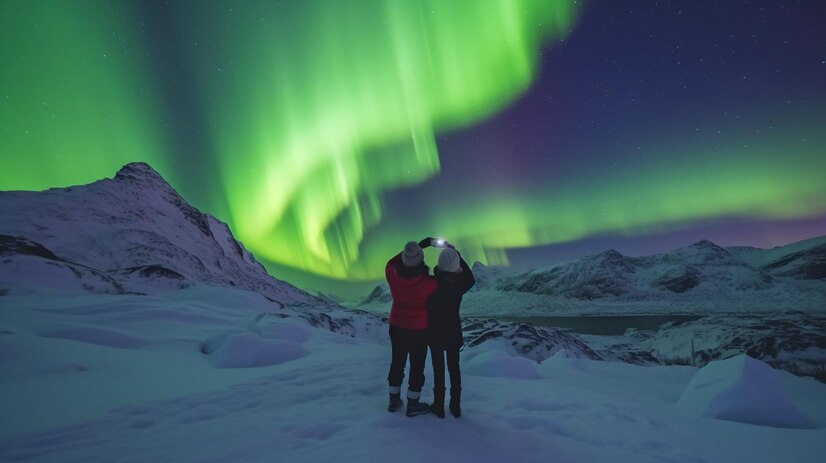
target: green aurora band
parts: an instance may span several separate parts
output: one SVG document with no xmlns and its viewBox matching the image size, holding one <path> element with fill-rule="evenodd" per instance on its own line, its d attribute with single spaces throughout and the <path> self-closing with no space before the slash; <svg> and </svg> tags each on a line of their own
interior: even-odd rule
<svg viewBox="0 0 826 463">
<path fill-rule="evenodd" d="M 248 32 L 244 41 L 233 40 L 244 26 L 260 20 L 262 8 L 204 17 L 200 29 L 213 31 L 204 45 L 219 52 L 210 56 L 210 62 L 236 62 L 243 71 L 225 79 L 215 79 L 208 64 L 196 74 L 210 76 L 202 83 L 216 129 L 213 134 L 233 224 L 243 242 L 271 261 L 338 278 L 374 278 L 381 275 L 381 262 L 360 260 L 360 248 L 366 229 L 381 222 L 383 191 L 422 182 L 440 171 L 435 132 L 468 124 L 494 112 L 528 88 L 534 74 L 541 44 L 569 29 L 574 13 L 572 1 L 408 1 L 386 0 L 313 4 L 271 15 L 278 24 Z M 272 48 L 263 55 L 248 45 L 249 41 L 271 44 Z"/>
<path fill-rule="evenodd" d="M 572 0 L 409 1 L 395 0 L 348 1 L 304 1 L 280 7 L 268 2 L 173 4 L 171 20 L 187 47 L 192 82 L 209 129 L 203 135 L 216 167 L 209 197 L 197 205 L 228 221 L 239 239 L 257 255 L 275 263 L 338 279 L 378 279 L 385 261 L 407 240 L 435 233 L 450 238 L 469 258 L 492 264 L 507 264 L 507 249 L 570 241 L 600 233 L 641 233 L 702 219 L 730 216 L 770 218 L 806 218 L 826 211 L 825 135 L 796 144 L 741 134 L 760 149 L 743 149 L 743 138 L 734 135 L 716 148 L 686 148 L 634 171 L 605 172 L 604 168 L 543 187 L 479 192 L 474 198 L 454 197 L 429 208 L 426 216 L 389 220 L 381 199 L 388 190 L 420 184 L 440 172 L 435 134 L 477 122 L 505 107 L 529 87 L 537 71 L 539 50 L 570 30 L 578 12 Z M 6 2 L 0 5 L 0 36 L 3 46 L 0 104 L 0 189 L 36 189 L 80 183 L 108 176 L 123 163 L 139 160 L 150 162 L 185 195 L 203 180 L 177 166 L 170 151 L 174 134 L 151 74 L 151 51 L 141 39 L 134 4 L 123 2 L 111 9 L 94 2 Z M 826 126 L 822 114 L 790 120 L 783 140 L 794 139 L 800 125 Z M 774 166 L 780 152 L 788 161 Z"/>
<path fill-rule="evenodd" d="M 435 226 L 441 236 L 448 236 L 468 254 L 483 257 L 485 262 L 498 265 L 508 265 L 507 249 L 568 242 L 603 233 L 642 235 L 677 229 L 694 222 L 725 217 L 784 220 L 822 216 L 826 210 L 826 183 L 821 172 L 826 172 L 826 121 L 824 115 L 797 116 L 801 122 L 791 122 L 775 128 L 782 136 L 774 134 L 732 133 L 720 145 L 673 148 L 663 142 L 658 152 L 651 152 L 652 161 L 636 168 L 610 170 L 598 165 L 591 171 L 534 189 L 523 187 L 513 191 L 479 191 L 471 197 L 458 197 L 440 204 L 427 219 L 417 218 L 406 223 L 399 220 L 368 240 L 377 252 L 372 258 L 378 261 L 396 244 L 392 238 L 430 234 Z M 663 152 L 671 153 L 667 158 L 655 159 Z M 743 144 L 742 140 L 749 140 L 754 146 Z M 777 162 L 781 155 L 787 162 Z"/>
</svg>

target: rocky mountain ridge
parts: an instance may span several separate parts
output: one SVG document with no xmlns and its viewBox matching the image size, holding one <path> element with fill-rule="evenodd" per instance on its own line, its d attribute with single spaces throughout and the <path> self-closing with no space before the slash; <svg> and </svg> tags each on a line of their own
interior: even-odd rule
<svg viewBox="0 0 826 463">
<path fill-rule="evenodd" d="M 190 206 L 152 167 L 145 163 L 130 163 L 120 169 L 112 179 L 105 179 L 85 185 L 51 189 L 39 192 L 20 191 L 0 192 L 0 255 L 5 269 L 0 275 L 0 292 L 52 291 L 61 292 L 123 293 L 128 292 L 147 293 L 159 290 L 180 288 L 198 284 L 234 287 L 253 291 L 283 303 L 318 303 L 318 298 L 271 276 L 247 249 L 234 237 L 227 224 Z"/>
<path fill-rule="evenodd" d="M 583 300 L 613 299 L 618 300 L 686 300 L 692 298 L 722 300 L 743 298 L 758 293 L 773 295 L 788 293 L 813 292 L 826 296 L 826 236 L 807 240 L 808 247 L 792 242 L 787 253 L 782 251 L 785 246 L 770 250 L 742 247 L 736 247 L 729 250 L 707 240 L 703 240 L 667 253 L 638 257 L 625 256 L 613 249 L 556 267 L 500 276 L 496 281 L 495 290 L 523 292 Z"/>
</svg>

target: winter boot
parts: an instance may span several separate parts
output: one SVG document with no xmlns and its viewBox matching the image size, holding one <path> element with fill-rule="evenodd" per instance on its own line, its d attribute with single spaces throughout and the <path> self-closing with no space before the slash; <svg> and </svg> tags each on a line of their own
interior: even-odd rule
<svg viewBox="0 0 826 463">
<path fill-rule="evenodd" d="M 461 415 L 461 408 L 460 404 L 461 398 L 461 388 L 451 388 L 451 395 L 449 404 L 449 408 L 451 413 L 455 418 L 459 418 Z"/>
<path fill-rule="evenodd" d="M 430 411 L 440 418 L 444 418 L 445 416 L 444 404 L 445 394 L 445 388 L 439 388 L 441 389 L 433 388 L 434 395 L 434 399 L 433 403 L 430 408 Z"/>
<path fill-rule="evenodd" d="M 403 405 L 403 402 L 401 398 L 400 393 L 389 393 L 389 399 L 388 412 L 395 412 L 401 409 Z"/>
<path fill-rule="evenodd" d="M 407 403 L 406 416 L 411 417 L 428 413 L 430 412 L 430 405 L 426 403 L 419 401 L 419 397 L 420 393 L 418 392 L 413 393 L 417 397 L 413 398 L 411 396 L 411 392 L 408 392 Z"/>
</svg>

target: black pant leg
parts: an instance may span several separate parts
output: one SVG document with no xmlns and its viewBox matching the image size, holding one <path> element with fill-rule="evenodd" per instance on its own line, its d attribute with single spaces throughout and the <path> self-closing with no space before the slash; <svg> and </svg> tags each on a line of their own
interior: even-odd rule
<svg viewBox="0 0 826 463">
<path fill-rule="evenodd" d="M 428 345 L 426 336 L 424 330 L 410 330 L 410 375 L 408 385 L 408 390 L 415 392 L 420 392 L 425 381 L 424 371 L 427 354 Z"/>
<path fill-rule="evenodd" d="M 459 347 L 451 346 L 446 349 L 447 363 L 447 367 L 449 372 L 451 385 L 451 389 L 461 389 L 461 373 L 459 364 L 460 358 L 460 354 Z"/>
<path fill-rule="evenodd" d="M 392 355 L 391 359 L 391 363 L 388 375 L 388 382 L 390 387 L 398 387 L 402 385 L 408 354 L 407 339 L 403 331 L 392 326 L 391 325 L 389 331 L 390 335 Z"/>
<path fill-rule="evenodd" d="M 440 390 L 445 388 L 445 351 L 439 347 L 435 346 L 431 346 L 431 357 L 433 370 L 434 390 Z"/>
</svg>

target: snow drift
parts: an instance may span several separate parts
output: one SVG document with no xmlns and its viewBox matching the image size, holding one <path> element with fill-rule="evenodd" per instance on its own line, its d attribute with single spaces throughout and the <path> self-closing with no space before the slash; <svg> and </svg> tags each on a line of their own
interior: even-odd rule
<svg viewBox="0 0 826 463">
<path fill-rule="evenodd" d="M 759 425 L 792 428 L 810 428 L 814 426 L 798 408 L 787 394 L 777 375 L 782 374 L 768 365 L 744 354 L 726 360 L 713 362 L 698 371 L 687 386 L 677 404 L 688 411 L 698 415 L 711 418 Z"/>
</svg>

